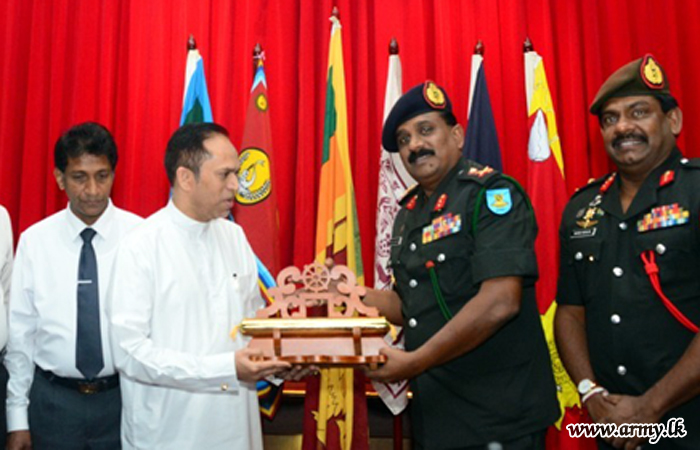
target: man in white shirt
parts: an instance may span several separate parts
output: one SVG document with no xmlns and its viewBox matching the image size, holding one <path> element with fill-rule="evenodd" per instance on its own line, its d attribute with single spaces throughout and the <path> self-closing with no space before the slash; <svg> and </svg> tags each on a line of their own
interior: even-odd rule
<svg viewBox="0 0 700 450">
<path fill-rule="evenodd" d="M 264 377 L 291 369 L 287 362 L 257 361 L 259 353 L 246 348 L 246 342 L 240 334 L 231 336 L 231 332 L 244 318 L 251 317 L 263 304 L 258 288 L 255 258 L 243 231 L 238 225 L 224 219 L 232 208 L 238 185 L 239 159 L 225 128 L 212 122 L 184 125 L 170 138 L 165 157 L 165 167 L 172 189 L 172 199 L 165 207 L 151 216 L 120 244 L 108 296 L 108 311 L 115 362 L 121 374 L 123 407 L 122 445 L 124 449 L 193 450 L 262 450 L 262 437 L 255 382 Z"/>
<path fill-rule="evenodd" d="M 7 340 L 7 304 L 9 300 L 10 286 L 10 281 L 12 269 L 13 255 L 13 234 L 9 215 L 6 209 L 0 204 L 0 361 L 4 353 Z M 3 364 L 0 364 L 0 398 L 6 398 L 8 374 L 6 369 Z M 5 442 L 6 438 L 6 418 L 4 409 L 0 409 L 0 443 Z"/>
<path fill-rule="evenodd" d="M 143 219 L 112 205 L 110 198 L 117 158 L 117 149 L 111 134 L 101 125 L 89 122 L 72 127 L 57 140 L 54 153 L 55 167 L 54 174 L 60 189 L 65 191 L 69 200 L 68 207 L 28 228 L 20 237 L 14 266 L 9 314 L 9 341 L 5 362 L 10 376 L 7 401 L 8 449 L 60 450 L 65 449 L 120 449 L 120 412 L 121 408 L 118 375 L 114 366 L 109 341 L 108 322 L 104 310 L 106 292 L 118 241 Z"/>
</svg>

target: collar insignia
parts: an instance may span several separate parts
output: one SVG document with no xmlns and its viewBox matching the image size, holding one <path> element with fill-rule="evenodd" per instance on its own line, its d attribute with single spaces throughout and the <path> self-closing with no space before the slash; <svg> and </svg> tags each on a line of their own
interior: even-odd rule
<svg viewBox="0 0 700 450">
<path fill-rule="evenodd" d="M 447 199 L 447 195 L 448 194 L 445 193 L 441 194 L 437 201 L 433 210 L 434 212 L 438 212 L 442 210 L 445 206 Z"/>
<path fill-rule="evenodd" d="M 674 180 L 674 176 L 675 174 L 673 170 L 668 170 L 660 177 L 659 187 L 662 187 L 667 185 L 673 182 Z"/>
<path fill-rule="evenodd" d="M 417 201 L 418 195 L 414 195 L 414 196 L 406 205 L 406 209 L 408 210 L 412 210 L 415 208 Z"/>
</svg>

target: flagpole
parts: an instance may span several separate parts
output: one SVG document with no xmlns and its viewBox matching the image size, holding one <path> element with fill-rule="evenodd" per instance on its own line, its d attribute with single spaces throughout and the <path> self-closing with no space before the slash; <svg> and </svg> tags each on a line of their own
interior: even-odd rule
<svg viewBox="0 0 700 450">
<path fill-rule="evenodd" d="M 393 415 L 393 450 L 402 450 L 403 446 L 403 429 L 402 424 L 403 420 L 403 415 L 404 414 L 401 413 Z M 397 41 L 395 37 L 392 37 L 389 46 L 389 55 L 399 55 L 399 46 Z"/>
</svg>

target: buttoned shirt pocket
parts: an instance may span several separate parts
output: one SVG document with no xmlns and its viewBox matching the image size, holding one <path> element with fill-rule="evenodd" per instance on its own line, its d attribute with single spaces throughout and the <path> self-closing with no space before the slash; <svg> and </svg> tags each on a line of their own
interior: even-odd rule
<svg viewBox="0 0 700 450">
<path fill-rule="evenodd" d="M 442 238 L 425 245 L 422 250 L 425 262 L 431 261 L 434 263 L 439 285 L 444 296 L 449 299 L 467 291 L 473 283 L 471 275 L 472 271 L 471 267 L 470 248 L 473 253 L 473 244 L 470 244 L 462 231 Z M 464 298 L 459 300 L 463 302 Z"/>
<path fill-rule="evenodd" d="M 602 272 L 601 263 L 603 247 L 603 241 L 587 239 L 574 239 L 569 242 L 566 258 L 566 263 L 573 268 L 580 293 L 581 298 L 584 303 L 589 303 L 594 295 L 593 289 L 597 282 L 603 281 L 597 279 Z"/>
<path fill-rule="evenodd" d="M 634 252 L 640 264 L 644 264 L 641 258 L 641 254 L 646 254 L 648 258 L 653 258 L 659 270 L 658 274 L 662 287 L 672 290 L 682 289 L 677 295 L 686 296 L 696 296 L 700 290 L 700 259 L 693 249 L 697 248 L 697 240 L 691 223 L 639 233 L 634 239 Z M 690 285 L 696 288 L 690 289 Z"/>
</svg>

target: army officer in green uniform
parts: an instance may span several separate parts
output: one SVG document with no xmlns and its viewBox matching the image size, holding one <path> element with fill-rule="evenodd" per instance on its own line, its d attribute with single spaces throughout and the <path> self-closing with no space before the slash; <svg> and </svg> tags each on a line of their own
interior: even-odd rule
<svg viewBox="0 0 700 450">
<path fill-rule="evenodd" d="M 392 321 L 405 327 L 406 351 L 386 349 L 387 363 L 379 369 L 368 373 L 371 378 L 383 381 L 410 379 L 414 395 L 411 408 L 414 449 L 544 449 L 545 430 L 559 415 L 549 357 L 534 297 L 534 285 L 538 272 L 533 248 L 537 230 L 533 212 L 526 195 L 515 181 L 493 170 L 462 158 L 463 128 L 456 122 L 450 101 L 443 89 L 429 80 L 407 92 L 395 105 L 387 118 L 383 131 L 383 145 L 387 151 L 399 152 L 408 171 L 419 183 L 404 195 L 394 226 L 390 262 L 395 279 L 393 291 L 370 291 L 366 299 Z"/>
<path fill-rule="evenodd" d="M 696 336 L 700 321 L 700 161 L 685 159 L 675 144 L 682 127 L 682 114 L 669 89 L 669 83 L 662 68 L 650 54 L 617 70 L 601 87 L 591 107 L 591 112 L 598 116 L 606 151 L 617 167 L 617 171 L 589 184 L 572 197 L 564 212 L 560 231 L 561 261 L 555 329 L 560 355 L 571 377 L 578 385 L 583 402 L 595 421 L 615 424 L 660 423 L 679 437 L 654 440 L 653 436 L 612 436 L 599 441 L 600 448 L 634 449 L 648 441 L 643 448 L 664 449 L 700 449 L 700 339 Z"/>
</svg>

